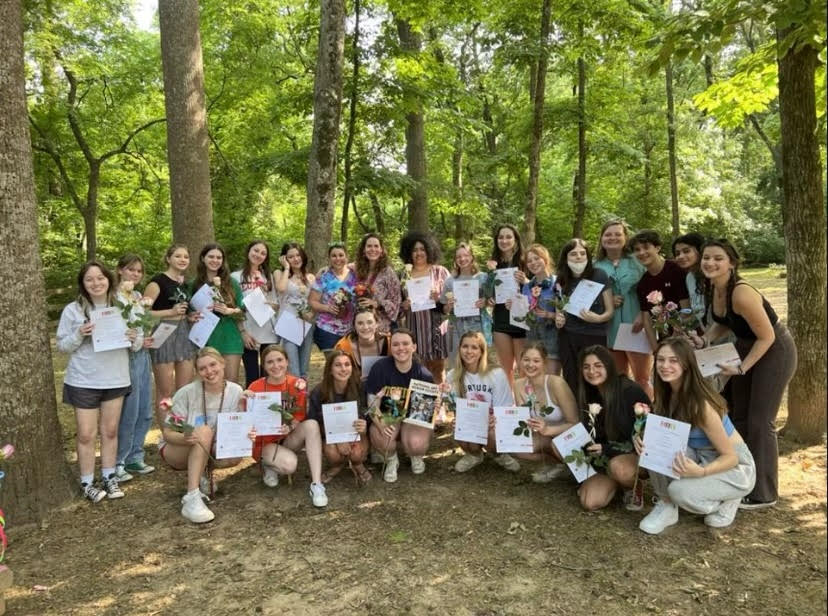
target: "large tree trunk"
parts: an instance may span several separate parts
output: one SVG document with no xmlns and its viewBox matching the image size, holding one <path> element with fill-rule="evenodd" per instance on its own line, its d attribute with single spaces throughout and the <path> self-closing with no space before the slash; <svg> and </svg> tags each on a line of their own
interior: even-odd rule
<svg viewBox="0 0 828 616">
<path fill-rule="evenodd" d="M 305 226 L 305 245 L 311 264 L 314 269 L 325 263 L 328 243 L 332 235 L 337 179 L 337 154 L 343 83 L 343 74 L 345 11 L 344 0 L 320 0 L 321 17 L 320 32 L 314 91 L 314 124 L 308 174 L 306 219 Z"/>
<path fill-rule="evenodd" d="M 583 238 L 583 229 L 586 207 L 586 159 L 587 155 L 586 130 L 585 89 L 586 85 L 585 64 L 583 57 L 579 57 L 577 61 L 578 73 L 578 172 L 576 178 L 576 202 L 575 221 L 573 227 L 573 238 Z M 583 36 L 583 30 L 580 35 Z"/>
<path fill-rule="evenodd" d="M 797 49 L 790 49 L 778 60 L 784 205 L 783 214 L 788 280 L 788 319 L 798 350 L 798 368 L 788 388 L 788 419 L 785 429 L 786 435 L 805 443 L 820 443 L 826 430 L 826 217 L 824 206 L 823 182 L 816 128 L 816 112 L 814 78 L 818 60 L 817 51 L 808 45 Z M 788 32 L 778 31 L 778 39 L 782 40 Z"/>
<path fill-rule="evenodd" d="M 677 237 L 680 233 L 678 184 L 677 183 L 676 140 L 672 65 L 669 61 L 665 68 L 665 85 L 667 104 L 667 121 L 669 173 L 671 200 L 671 206 L 672 234 L 673 238 Z"/>
<path fill-rule="evenodd" d="M 0 491 L 0 504 L 6 511 L 8 521 L 17 523 L 39 521 L 48 509 L 68 499 L 73 491 L 70 471 L 65 459 L 54 393 L 54 380 L 47 323 L 45 291 L 39 249 L 37 210 L 35 198 L 32 154 L 25 99 L 21 2 L 7 1 L 0 3 L 0 108 L 0 243 L 4 250 L 4 258 L 0 260 L 0 278 L 3 282 L 3 291 L 0 295 L 0 415 L 0 443 L 11 442 L 17 449 L 12 463 L 3 465 L 6 476 Z"/>
<path fill-rule="evenodd" d="M 416 101 L 413 111 L 406 114 L 406 171 L 413 184 L 407 207 L 408 211 L 408 228 L 412 230 L 427 231 L 429 227 L 429 212 L 427 190 L 425 141 L 425 120 L 421 101 Z M 422 35 L 412 29 L 409 22 L 398 19 L 396 23 L 401 47 L 404 52 L 413 55 L 419 54 L 422 47 Z"/>
<path fill-rule="evenodd" d="M 352 74 L 349 98 L 349 113 L 347 133 L 343 162 L 344 172 L 343 200 L 340 235 L 341 242 L 347 243 L 348 233 L 348 221 L 349 205 L 352 200 L 353 191 L 352 178 L 352 152 L 355 135 L 357 111 L 357 98 L 359 90 L 360 52 L 359 48 L 360 30 L 360 0 L 354 0 L 354 6 L 355 20 L 352 47 Z"/>
<path fill-rule="evenodd" d="M 545 99 L 545 82 L 548 60 L 548 43 L 551 15 L 551 0 L 544 0 L 542 7 L 541 22 L 539 42 L 539 56 L 536 64 L 535 77 L 530 83 L 530 91 L 532 95 L 533 111 L 532 131 L 529 155 L 529 178 L 523 228 L 523 240 L 527 246 L 535 241 L 536 231 L 537 201 L 539 181 L 541 149 L 543 133 L 543 115 Z"/>
<path fill-rule="evenodd" d="M 166 115 L 167 119 L 167 148 L 170 177 L 173 235 L 174 241 L 188 246 L 194 267 L 195 257 L 205 243 L 213 241 L 214 237 L 209 160 L 209 150 L 202 56 L 199 28 L 199 8 L 197 0 L 159 0 L 159 15 Z"/>
</svg>

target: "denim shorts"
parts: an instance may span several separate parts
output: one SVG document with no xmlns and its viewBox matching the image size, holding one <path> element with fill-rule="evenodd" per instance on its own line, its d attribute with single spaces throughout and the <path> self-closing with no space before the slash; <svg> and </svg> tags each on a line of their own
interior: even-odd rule
<svg viewBox="0 0 828 616">
<path fill-rule="evenodd" d="M 336 344 L 342 337 L 342 336 L 323 330 L 318 326 L 313 329 L 313 340 L 321 352 L 322 351 L 328 351 L 334 348 Z"/>
<path fill-rule="evenodd" d="M 63 390 L 63 402 L 76 408 L 85 409 L 96 409 L 100 408 L 102 402 L 104 402 L 126 396 L 132 391 L 130 386 L 118 388 L 106 389 L 95 389 L 79 387 L 74 386 L 64 383 Z"/>
</svg>

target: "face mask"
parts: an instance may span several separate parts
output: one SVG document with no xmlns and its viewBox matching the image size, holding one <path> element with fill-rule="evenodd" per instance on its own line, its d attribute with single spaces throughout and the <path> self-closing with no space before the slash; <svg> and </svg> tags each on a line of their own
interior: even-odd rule
<svg viewBox="0 0 828 616">
<path fill-rule="evenodd" d="M 579 263 L 568 260 L 567 264 L 570 269 L 576 276 L 580 276 L 586 268 L 588 263 L 586 261 Z"/>
</svg>

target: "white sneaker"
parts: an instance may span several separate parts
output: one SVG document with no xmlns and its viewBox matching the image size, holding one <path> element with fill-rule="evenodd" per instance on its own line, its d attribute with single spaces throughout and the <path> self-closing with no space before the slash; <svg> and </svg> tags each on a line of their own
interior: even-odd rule
<svg viewBox="0 0 828 616">
<path fill-rule="evenodd" d="M 496 463 L 503 468 L 511 472 L 518 472 L 520 469 L 520 465 L 518 461 L 514 458 L 508 454 L 498 454 L 494 459 L 495 463 Z"/>
<path fill-rule="evenodd" d="M 397 481 L 398 475 L 399 458 L 396 453 L 391 457 L 387 458 L 384 472 L 383 477 L 384 481 L 392 483 Z"/>
<path fill-rule="evenodd" d="M 484 454 L 475 455 L 466 452 L 456 463 L 454 467 L 454 471 L 461 473 L 466 472 L 479 465 L 484 461 Z"/>
<path fill-rule="evenodd" d="M 641 520 L 639 527 L 643 532 L 654 535 L 659 534 L 668 527 L 677 523 L 678 519 L 678 508 L 675 504 L 666 502 L 659 499 L 654 506 L 651 512 Z"/>
<path fill-rule="evenodd" d="M 734 499 L 722 502 L 719 509 L 705 516 L 704 521 L 706 525 L 715 528 L 724 528 L 730 526 L 733 522 L 738 511 L 742 499 Z"/>
<path fill-rule="evenodd" d="M 325 507 L 328 503 L 325 486 L 321 483 L 311 483 L 309 492 L 314 506 L 317 507 Z"/>
<path fill-rule="evenodd" d="M 212 521 L 215 517 L 213 512 L 206 506 L 199 493 L 193 494 L 188 493 L 182 499 L 181 515 L 191 522 L 198 524 Z"/>
<path fill-rule="evenodd" d="M 119 483 L 123 483 L 131 480 L 135 477 L 133 475 L 126 471 L 124 465 L 116 465 L 115 470 L 115 476 Z"/>
<path fill-rule="evenodd" d="M 567 467 L 561 464 L 553 464 L 555 465 L 544 466 L 539 470 L 533 473 L 532 474 L 532 481 L 536 483 L 548 483 L 555 479 L 564 475 L 567 471 Z"/>
<path fill-rule="evenodd" d="M 411 456 L 410 459 L 411 465 L 411 469 L 413 474 L 421 474 L 425 473 L 426 465 L 424 461 L 423 456 Z"/>
<path fill-rule="evenodd" d="M 278 473 L 275 468 L 272 467 L 265 464 L 263 467 L 263 481 L 264 485 L 270 488 L 276 488 L 279 483 L 279 477 Z"/>
</svg>

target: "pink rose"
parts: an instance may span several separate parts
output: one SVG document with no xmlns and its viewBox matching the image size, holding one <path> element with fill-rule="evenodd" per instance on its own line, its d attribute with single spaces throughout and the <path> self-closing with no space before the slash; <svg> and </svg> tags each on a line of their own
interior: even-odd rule
<svg viewBox="0 0 828 616">
<path fill-rule="evenodd" d="M 212 285 L 216 287 L 220 287 L 221 285 L 221 278 L 217 276 L 212 279 Z"/>
<path fill-rule="evenodd" d="M 8 459 L 12 457 L 15 451 L 14 445 L 8 443 L 1 448 L 0 449 L 0 460 L 4 460 Z"/>
<path fill-rule="evenodd" d="M 172 408 L 172 402 L 171 398 L 167 397 L 160 400 L 158 404 L 160 409 L 167 411 L 171 408 Z"/>
<path fill-rule="evenodd" d="M 540 296 L 541 292 L 541 287 L 539 286 L 535 286 L 533 287 L 532 288 L 531 293 L 534 298 L 538 298 Z"/>
<path fill-rule="evenodd" d="M 677 304 L 671 301 L 665 305 L 666 310 L 669 311 L 674 311 L 678 308 Z"/>
<path fill-rule="evenodd" d="M 641 402 L 634 403 L 634 412 L 635 416 L 640 417 L 649 414 L 650 410 L 650 406 L 646 404 Z"/>
<path fill-rule="evenodd" d="M 295 384 L 295 388 L 299 391 L 304 391 L 307 387 L 307 381 L 301 378 L 296 380 Z"/>
<path fill-rule="evenodd" d="M 646 297 L 647 302 L 654 304 L 660 304 L 663 300 L 663 294 L 659 291 L 651 291 Z"/>
</svg>

